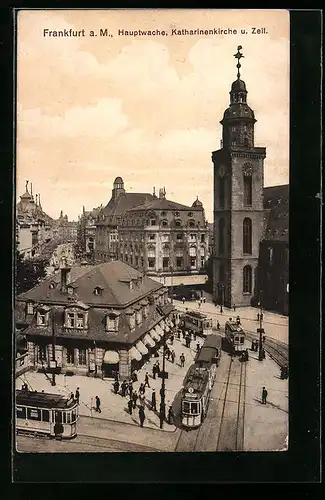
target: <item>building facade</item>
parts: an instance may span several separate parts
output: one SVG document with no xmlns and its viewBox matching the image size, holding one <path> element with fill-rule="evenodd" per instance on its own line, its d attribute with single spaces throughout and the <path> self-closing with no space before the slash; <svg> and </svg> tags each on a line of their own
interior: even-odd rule
<svg viewBox="0 0 325 500">
<path fill-rule="evenodd" d="M 246 84 L 240 77 L 240 59 L 243 57 L 238 46 L 237 57 L 237 78 L 232 84 L 230 92 L 230 103 L 224 114 L 222 121 L 222 135 L 221 148 L 211 154 L 214 171 L 214 215 L 213 276 L 213 296 L 215 302 L 230 307 L 235 304 L 239 306 L 255 305 L 261 302 L 264 307 L 271 307 L 282 312 L 288 308 L 282 304 L 287 293 L 288 258 L 283 256 L 289 250 L 284 248 L 283 239 L 288 242 L 288 204 L 280 205 L 286 207 L 286 220 L 283 216 L 270 242 L 270 233 L 268 228 L 274 216 L 274 207 L 269 204 L 267 190 L 281 187 L 264 188 L 264 160 L 266 156 L 266 148 L 255 146 L 254 129 L 256 121 L 254 111 L 248 106 Z M 277 262 L 279 276 L 270 273 L 268 251 L 273 248 L 274 262 Z M 275 298 L 271 299 L 272 293 L 282 297 L 275 308 Z M 274 288 L 274 280 L 279 284 Z M 280 253 L 282 257 L 274 258 Z"/>
<path fill-rule="evenodd" d="M 70 267 L 67 262 L 63 262 L 59 273 L 49 277 L 31 290 L 18 296 L 16 302 L 15 320 L 17 330 L 26 337 L 31 369 L 48 372 L 80 374 L 88 376 L 111 377 L 118 371 L 122 379 L 129 379 L 133 370 L 137 368 L 159 348 L 165 335 L 170 331 L 173 310 L 173 306 L 168 302 L 167 289 L 142 273 L 119 261 L 90 266 Z"/>
<path fill-rule="evenodd" d="M 175 275 L 196 274 L 203 271 L 209 252 L 209 229 L 205 217 L 203 205 L 197 198 L 191 206 L 186 206 L 166 199 L 165 190 L 160 188 L 159 197 L 155 196 L 153 200 L 145 204 L 137 206 L 125 212 L 118 229 L 119 239 L 118 257 L 122 261 L 152 276 L 169 276 L 171 272 Z"/>
<path fill-rule="evenodd" d="M 96 241 L 96 222 L 99 214 L 103 207 L 102 206 L 95 208 L 91 211 L 86 211 L 84 206 L 82 214 L 79 218 L 78 222 L 77 235 L 77 239 L 78 249 L 81 255 L 87 258 L 93 259 L 95 255 Z"/>
<path fill-rule="evenodd" d="M 55 222 L 53 228 L 53 236 L 60 238 L 61 241 L 66 242 L 73 242 L 77 240 L 78 228 L 78 222 L 74 221 L 69 221 L 67 214 L 63 215 L 63 211 L 61 210 L 59 218 Z"/>
<path fill-rule="evenodd" d="M 117 177 L 113 184 L 112 196 L 108 203 L 99 213 L 96 220 L 95 255 L 96 262 L 106 262 L 112 260 L 118 259 L 118 227 L 121 222 L 123 214 L 129 209 L 152 200 L 154 196 L 148 193 L 128 193 L 125 189 L 122 177 Z"/>
</svg>

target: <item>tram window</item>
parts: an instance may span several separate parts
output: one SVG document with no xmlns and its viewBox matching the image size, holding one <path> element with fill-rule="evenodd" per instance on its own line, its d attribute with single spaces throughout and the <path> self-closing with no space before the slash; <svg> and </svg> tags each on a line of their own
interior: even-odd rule
<svg viewBox="0 0 325 500">
<path fill-rule="evenodd" d="M 190 403 L 186 402 L 183 402 L 183 412 L 186 413 L 190 413 Z"/>
<path fill-rule="evenodd" d="M 62 423 L 65 424 L 66 424 L 66 413 L 64 412 L 62 412 Z"/>
<path fill-rule="evenodd" d="M 17 418 L 21 418 L 25 419 L 26 417 L 26 409 L 25 407 L 17 406 L 16 409 L 16 416 Z"/>
<path fill-rule="evenodd" d="M 244 337 L 241 337 L 240 340 L 241 343 L 244 343 Z"/>
<path fill-rule="evenodd" d="M 239 337 L 237 336 L 235 336 L 234 339 L 235 342 L 238 342 L 239 341 Z"/>
<path fill-rule="evenodd" d="M 55 422 L 58 423 L 62 423 L 62 412 L 60 411 L 55 411 Z"/>
<path fill-rule="evenodd" d="M 76 411 L 74 410 L 72 410 L 72 421 L 73 423 L 76 419 Z"/>
<path fill-rule="evenodd" d="M 27 418 L 31 420 L 36 420 L 41 421 L 41 411 L 40 409 L 32 408 L 27 408 Z"/>
<path fill-rule="evenodd" d="M 190 413 L 194 414 L 198 414 L 199 413 L 198 408 L 198 403 L 194 402 L 196 403 L 191 403 L 191 409 Z"/>
<path fill-rule="evenodd" d="M 46 422 L 49 422 L 50 421 L 49 414 L 49 410 L 42 410 L 42 420 Z"/>
<path fill-rule="evenodd" d="M 67 412 L 66 415 L 66 421 L 67 423 L 71 423 L 71 412 Z"/>
</svg>

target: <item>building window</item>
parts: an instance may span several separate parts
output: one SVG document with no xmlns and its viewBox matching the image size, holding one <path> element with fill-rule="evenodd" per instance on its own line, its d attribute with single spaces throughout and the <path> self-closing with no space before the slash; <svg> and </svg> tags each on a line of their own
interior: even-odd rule
<svg viewBox="0 0 325 500">
<path fill-rule="evenodd" d="M 203 234 L 201 234 L 201 239 L 200 237 L 201 243 L 203 243 L 205 242 L 205 235 Z"/>
<path fill-rule="evenodd" d="M 138 326 L 141 325 L 142 321 L 142 314 L 141 310 L 140 310 L 136 312 L 136 323 Z"/>
<path fill-rule="evenodd" d="M 252 222 L 250 218 L 245 218 L 243 222 L 243 253 L 246 254 L 251 254 L 252 252 Z"/>
<path fill-rule="evenodd" d="M 174 215 L 177 217 L 179 217 L 180 214 L 177 210 L 175 213 L 174 211 Z"/>
<path fill-rule="evenodd" d="M 243 270 L 243 293 L 252 293 L 252 270 L 251 266 L 247 265 L 246 265 Z"/>
<path fill-rule="evenodd" d="M 151 219 L 150 221 L 150 225 L 153 226 L 157 225 L 156 224 L 156 219 Z"/>
<path fill-rule="evenodd" d="M 168 221 L 166 220 L 162 220 L 161 224 L 162 224 L 163 227 L 167 227 L 168 225 Z"/>
<path fill-rule="evenodd" d="M 223 177 L 219 177 L 219 204 L 220 208 L 224 208 L 225 202 L 225 178 Z"/>
<path fill-rule="evenodd" d="M 77 314 L 77 320 L 76 324 L 77 328 L 84 328 L 84 315 L 82 314 Z"/>
<path fill-rule="evenodd" d="M 85 365 L 87 364 L 86 353 L 86 349 L 82 348 L 78 350 L 78 361 L 79 365 Z"/>
<path fill-rule="evenodd" d="M 106 329 L 109 331 L 115 331 L 116 325 L 116 320 L 115 316 L 107 316 L 106 319 Z"/>
<path fill-rule="evenodd" d="M 193 269 L 193 266 L 195 269 L 196 265 L 196 258 L 194 257 L 190 257 L 190 265 Z"/>
<path fill-rule="evenodd" d="M 175 225 L 176 227 L 180 227 L 181 225 L 181 221 L 179 220 L 175 220 Z"/>
<path fill-rule="evenodd" d="M 41 311 L 38 312 L 37 324 L 40 326 L 46 326 L 47 324 L 47 314 L 45 312 Z"/>
<path fill-rule="evenodd" d="M 165 269 L 165 270 L 169 268 L 169 257 L 163 257 L 163 269 Z"/>
<path fill-rule="evenodd" d="M 149 236 L 149 240 L 155 240 L 155 234 L 150 234 Z"/>
<path fill-rule="evenodd" d="M 252 206 L 252 176 L 244 176 L 244 206 Z"/>
<path fill-rule="evenodd" d="M 29 302 L 27 305 L 27 314 L 33 314 L 34 310 L 33 309 L 33 303 Z"/>
<path fill-rule="evenodd" d="M 38 348 L 39 360 L 42 361 L 46 361 L 47 357 L 47 346 L 45 345 L 39 345 Z"/>
<path fill-rule="evenodd" d="M 188 224 L 189 224 L 189 227 L 195 227 L 195 221 L 194 220 L 190 220 Z"/>
<path fill-rule="evenodd" d="M 74 356 L 74 349 L 70 347 L 68 347 L 67 350 L 67 363 L 70 364 L 74 364 L 75 361 Z"/>
<path fill-rule="evenodd" d="M 139 257 L 137 256 L 135 256 L 135 266 L 138 267 L 139 263 Z"/>
<path fill-rule="evenodd" d="M 67 328 L 74 328 L 83 329 L 85 326 L 85 316 L 83 313 L 79 313 L 69 312 L 67 314 L 66 320 L 66 324 Z"/>
<path fill-rule="evenodd" d="M 268 249 L 268 262 L 271 266 L 273 262 L 273 249 L 274 248 L 270 247 Z"/>
<path fill-rule="evenodd" d="M 224 253 L 224 232 L 225 222 L 223 218 L 219 219 L 219 253 L 220 255 Z"/>
<path fill-rule="evenodd" d="M 73 313 L 68 313 L 67 322 L 68 327 L 70 328 L 74 328 L 75 326 L 75 314 Z"/>
<path fill-rule="evenodd" d="M 176 257 L 176 267 L 179 268 L 183 268 L 183 257 Z"/>
<path fill-rule="evenodd" d="M 149 257 L 148 260 L 148 268 L 154 268 L 155 266 L 155 258 L 153 257 Z"/>
<path fill-rule="evenodd" d="M 161 216 L 165 217 L 166 216 L 166 212 L 164 211 L 162 211 L 161 214 Z"/>
<path fill-rule="evenodd" d="M 179 240 L 183 240 L 183 234 L 179 233 L 177 234 L 176 235 L 176 239 Z"/>
</svg>

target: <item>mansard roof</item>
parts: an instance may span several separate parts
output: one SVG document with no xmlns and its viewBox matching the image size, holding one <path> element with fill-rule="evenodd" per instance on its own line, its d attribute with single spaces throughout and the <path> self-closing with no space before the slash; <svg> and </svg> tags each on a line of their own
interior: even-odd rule
<svg viewBox="0 0 325 500">
<path fill-rule="evenodd" d="M 173 210 L 180 210 L 193 211 L 197 210 L 201 211 L 203 206 L 197 207 L 192 207 L 188 206 L 163 198 L 158 198 L 145 204 L 139 205 L 129 210 L 130 211 L 136 211 L 159 210 L 166 210 L 164 211 Z"/>
</svg>

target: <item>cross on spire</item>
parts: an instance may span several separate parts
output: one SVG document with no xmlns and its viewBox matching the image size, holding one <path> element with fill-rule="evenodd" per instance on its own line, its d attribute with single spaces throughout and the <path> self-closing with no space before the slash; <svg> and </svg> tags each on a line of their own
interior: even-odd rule
<svg viewBox="0 0 325 500">
<path fill-rule="evenodd" d="M 238 70 L 237 74 L 237 78 L 240 79 L 240 71 L 239 71 L 241 66 L 240 61 L 241 58 L 245 56 L 239 51 L 243 48 L 242 47 L 240 44 L 237 48 L 237 52 L 234 56 L 237 60 L 237 64 L 236 66 Z"/>
</svg>

